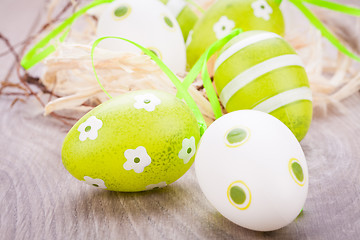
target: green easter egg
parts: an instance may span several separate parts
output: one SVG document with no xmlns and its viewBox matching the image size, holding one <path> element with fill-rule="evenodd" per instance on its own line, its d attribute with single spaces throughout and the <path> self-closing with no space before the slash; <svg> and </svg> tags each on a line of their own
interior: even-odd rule
<svg viewBox="0 0 360 240">
<path fill-rule="evenodd" d="M 283 17 L 278 5 L 275 0 L 218 0 L 212 5 L 196 23 L 187 41 L 187 66 L 189 70 L 192 67 L 209 46 L 217 40 L 222 38 L 229 34 L 234 28 L 240 28 L 245 31 L 254 30 L 264 30 L 283 35 L 285 29 Z"/>
<path fill-rule="evenodd" d="M 115 191 L 132 192 L 148 190 L 165 186 L 177 180 L 189 169 L 193 162 L 197 144 L 200 138 L 200 132 L 196 119 L 189 107 L 173 95 L 161 91 L 148 90 L 144 91 L 133 91 L 110 100 L 98 106 L 85 115 L 74 125 L 65 138 L 62 149 L 62 159 L 65 167 L 76 179 L 97 187 Z"/>
<path fill-rule="evenodd" d="M 178 22 L 182 32 L 185 41 L 188 37 L 189 32 L 193 29 L 193 28 L 198 19 L 198 17 L 195 13 L 189 6 L 185 0 L 159 0 L 162 2 L 167 6 L 174 15 L 176 18 Z"/>
<path fill-rule="evenodd" d="M 272 32 L 260 31 L 249 31 L 239 35 L 226 44 L 219 54 L 215 64 L 215 70 L 214 81 L 222 103 L 228 112 L 245 109 L 252 109 L 266 112 L 276 117 L 289 127 L 300 142 L 304 138 L 309 128 L 312 118 L 312 97 L 307 76 L 301 60 L 292 47 L 280 36 Z"/>
</svg>

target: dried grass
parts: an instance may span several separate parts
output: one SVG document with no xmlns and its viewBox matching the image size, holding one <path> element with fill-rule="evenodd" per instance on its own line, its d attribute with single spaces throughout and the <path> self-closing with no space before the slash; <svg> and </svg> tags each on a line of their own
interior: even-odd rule
<svg viewBox="0 0 360 240">
<path fill-rule="evenodd" d="M 44 62 L 47 69 L 41 79 L 46 88 L 53 89 L 54 95 L 63 96 L 48 103 L 45 108 L 45 115 L 55 111 L 65 109 L 89 110 L 93 106 L 79 107 L 86 102 L 102 102 L 107 100 L 108 98 L 100 88 L 96 80 L 92 69 L 90 56 L 91 46 L 87 45 L 69 44 L 62 44 L 53 55 Z M 173 84 L 157 65 L 146 55 L 118 52 L 113 52 L 99 48 L 95 50 L 95 67 L 99 76 L 100 80 L 109 93 L 113 96 L 125 93 L 132 90 L 149 89 L 157 89 L 176 94 L 176 90 Z M 190 93 L 198 104 L 200 109 L 204 114 L 206 120 L 209 124 L 214 120 L 210 105 L 203 93 L 197 90 L 196 84 L 188 89 Z"/>
<path fill-rule="evenodd" d="M 73 29 L 68 42 L 61 44 L 55 53 L 44 62 L 46 69 L 45 73 L 41 78 L 42 83 L 49 89 L 53 89 L 54 94 L 61 97 L 48 103 L 45 108 L 45 114 L 64 109 L 72 109 L 87 111 L 95 105 L 108 99 L 99 87 L 91 67 L 90 50 L 91 45 L 70 44 L 69 42 L 90 42 L 94 40 L 94 30 L 96 23 L 93 18 L 85 16 L 87 28 L 80 32 Z M 360 90 L 360 80 L 359 65 L 344 55 L 336 52 L 332 46 L 328 46 L 319 32 L 304 19 L 301 30 L 295 27 L 289 27 L 296 30 L 287 32 L 286 39 L 292 44 L 304 61 L 313 93 L 315 111 L 326 113 L 327 107 L 333 105 L 343 112 L 344 108 L 341 102 L 348 97 Z M 109 92 L 114 96 L 138 89 L 157 89 L 176 94 L 176 90 L 171 82 L 159 68 L 147 56 L 120 52 L 116 53 L 98 48 L 95 54 L 95 63 L 98 74 L 102 83 Z M 359 38 L 358 33 L 346 31 L 349 27 L 344 25 L 337 19 L 318 11 L 318 15 L 327 26 L 355 50 L 359 50 Z M 210 105 L 201 86 L 199 78 L 190 88 L 190 93 L 198 104 L 208 123 L 212 122 L 214 118 Z M 209 6 L 212 1 L 203 1 L 203 7 Z M 360 23 L 359 18 L 356 23 L 359 30 Z M 332 49 L 333 54 L 328 54 L 328 49 Z M 291 7 L 284 4 L 286 10 Z M 51 3 L 56 4 L 56 0 Z"/>
</svg>

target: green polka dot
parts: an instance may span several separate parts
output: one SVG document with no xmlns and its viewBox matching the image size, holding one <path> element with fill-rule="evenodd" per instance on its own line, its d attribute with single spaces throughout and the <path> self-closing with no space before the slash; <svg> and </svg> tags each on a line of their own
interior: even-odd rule
<svg viewBox="0 0 360 240">
<path fill-rule="evenodd" d="M 147 99 L 145 100 L 144 101 L 145 104 L 149 104 L 151 101 Z"/>
<path fill-rule="evenodd" d="M 135 163 L 139 163 L 140 162 L 140 158 L 136 157 L 134 160 Z"/>
<path fill-rule="evenodd" d="M 302 182 L 304 180 L 304 176 L 302 168 L 300 164 L 296 162 L 293 162 L 291 166 L 293 172 L 298 181 Z"/>
<path fill-rule="evenodd" d="M 231 144 L 235 144 L 244 141 L 247 136 L 247 132 L 244 129 L 238 128 L 231 130 L 227 135 L 226 137 L 228 142 Z"/>
<path fill-rule="evenodd" d="M 237 186 L 233 186 L 230 190 L 230 196 L 234 203 L 239 204 L 239 205 L 244 203 L 246 199 L 246 195 L 244 191 L 241 187 Z"/>
<path fill-rule="evenodd" d="M 188 148 L 187 151 L 188 154 L 190 154 L 192 150 L 191 148 Z"/>
<path fill-rule="evenodd" d="M 159 58 L 161 58 L 161 57 L 157 51 L 150 48 L 147 49 L 150 51 Z"/>
<path fill-rule="evenodd" d="M 165 16 L 164 19 L 165 23 L 170 27 L 172 28 L 173 27 L 173 23 L 172 22 L 169 18 L 170 17 Z"/>
<path fill-rule="evenodd" d="M 85 132 L 89 132 L 91 130 L 91 126 L 87 126 L 85 129 Z"/>
<path fill-rule="evenodd" d="M 155 51 L 150 49 L 151 52 L 157 56 L 159 55 L 155 52 Z"/>
<path fill-rule="evenodd" d="M 92 184 L 93 186 L 98 187 L 100 186 L 96 184 Z"/>
<path fill-rule="evenodd" d="M 128 11 L 128 7 L 124 6 L 119 6 L 121 7 L 116 8 L 114 12 L 114 15 L 117 17 L 123 17 Z"/>
</svg>

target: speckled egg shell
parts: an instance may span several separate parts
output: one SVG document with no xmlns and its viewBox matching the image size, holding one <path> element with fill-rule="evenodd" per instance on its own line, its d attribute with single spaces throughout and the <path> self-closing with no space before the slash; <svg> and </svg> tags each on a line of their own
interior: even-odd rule
<svg viewBox="0 0 360 240">
<path fill-rule="evenodd" d="M 187 65 L 188 69 L 192 67 L 209 46 L 217 40 L 224 37 L 236 28 L 240 28 L 245 31 L 254 30 L 264 30 L 274 32 L 283 36 L 285 30 L 284 21 L 282 14 L 277 3 L 272 0 L 219 0 L 214 3 L 196 23 L 190 36 L 187 42 Z"/>
<path fill-rule="evenodd" d="M 175 73 L 184 73 L 186 66 L 186 52 L 185 45 L 181 30 L 176 19 L 167 7 L 158 0 L 117 0 L 107 5 L 107 9 L 103 11 L 99 18 L 96 35 L 97 37 L 112 36 L 126 38 L 139 44 L 153 51 Z M 101 47 L 116 51 L 124 51 L 142 53 L 139 49 L 124 41 L 116 39 L 108 39 L 98 44 Z"/>
<path fill-rule="evenodd" d="M 307 195 L 309 178 L 306 160 L 304 154 L 298 141 L 288 128 L 276 118 L 263 112 L 251 110 L 240 110 L 225 115 L 214 122 L 205 132 L 200 141 L 196 155 L 195 166 L 196 174 L 201 188 L 206 197 L 221 214 L 233 222 L 243 227 L 259 231 L 272 231 L 288 225 L 296 218 L 303 208 Z"/>
<path fill-rule="evenodd" d="M 237 37 L 231 40 L 222 50 L 215 64 L 215 73 L 214 77 L 216 88 L 220 96 L 220 100 L 228 112 L 244 109 L 254 109 L 269 113 L 283 122 L 292 131 L 299 141 L 303 139 L 309 128 L 312 118 L 312 97 L 307 76 L 301 60 L 292 47 L 280 36 L 271 32 L 259 31 L 250 31 L 241 34 Z"/>
<path fill-rule="evenodd" d="M 200 137 L 198 124 L 190 108 L 184 103 L 172 95 L 161 91 L 148 90 L 131 92 L 112 99 L 100 105 L 85 115 L 74 125 L 65 138 L 62 149 L 62 157 L 65 168 L 77 179 L 94 186 L 116 191 L 132 192 L 148 190 L 157 187 L 163 187 L 177 180 L 189 169 L 193 162 L 197 144 Z"/>
<path fill-rule="evenodd" d="M 175 16 L 180 27 L 184 38 L 184 41 L 186 41 L 189 33 L 191 31 L 198 19 L 198 17 L 185 0 L 159 0 L 162 2 L 167 6 L 174 15 Z"/>
</svg>

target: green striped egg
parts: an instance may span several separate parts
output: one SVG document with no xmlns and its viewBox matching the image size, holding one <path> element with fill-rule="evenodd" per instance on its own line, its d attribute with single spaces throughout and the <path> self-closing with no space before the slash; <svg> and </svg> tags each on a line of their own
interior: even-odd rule
<svg viewBox="0 0 360 240">
<path fill-rule="evenodd" d="M 185 0 L 159 0 L 162 2 L 167 6 L 174 15 L 180 26 L 184 39 L 185 41 L 187 38 L 189 33 L 194 26 L 198 19 L 197 15 L 195 13 L 190 7 Z"/>
<path fill-rule="evenodd" d="M 307 75 L 300 58 L 292 47 L 280 36 L 274 33 L 263 31 L 250 31 L 241 34 L 225 45 L 215 63 L 215 70 L 214 81 L 222 103 L 228 112 L 245 109 L 252 109 L 262 111 L 271 114 L 283 122 L 292 131 L 299 141 L 303 139 L 309 128 L 312 117 L 312 97 Z"/>
<path fill-rule="evenodd" d="M 240 28 L 245 31 L 254 30 L 264 30 L 283 35 L 285 29 L 283 16 L 281 10 L 280 11 L 278 1 L 274 0 L 218 0 L 212 5 L 196 23 L 186 42 L 187 46 L 187 69 L 191 68 L 210 45 L 220 38 L 224 37 L 236 28 Z"/>
<path fill-rule="evenodd" d="M 196 119 L 189 107 L 176 97 L 166 92 L 151 90 L 131 92 L 112 99 L 98 106 L 86 114 L 74 125 L 65 138 L 62 149 L 62 158 L 65 168 L 77 179 L 95 187 L 116 191 L 129 192 L 143 191 L 165 186 L 177 180 L 189 169 L 193 162 L 197 144 L 200 138 L 200 132 Z"/>
</svg>

